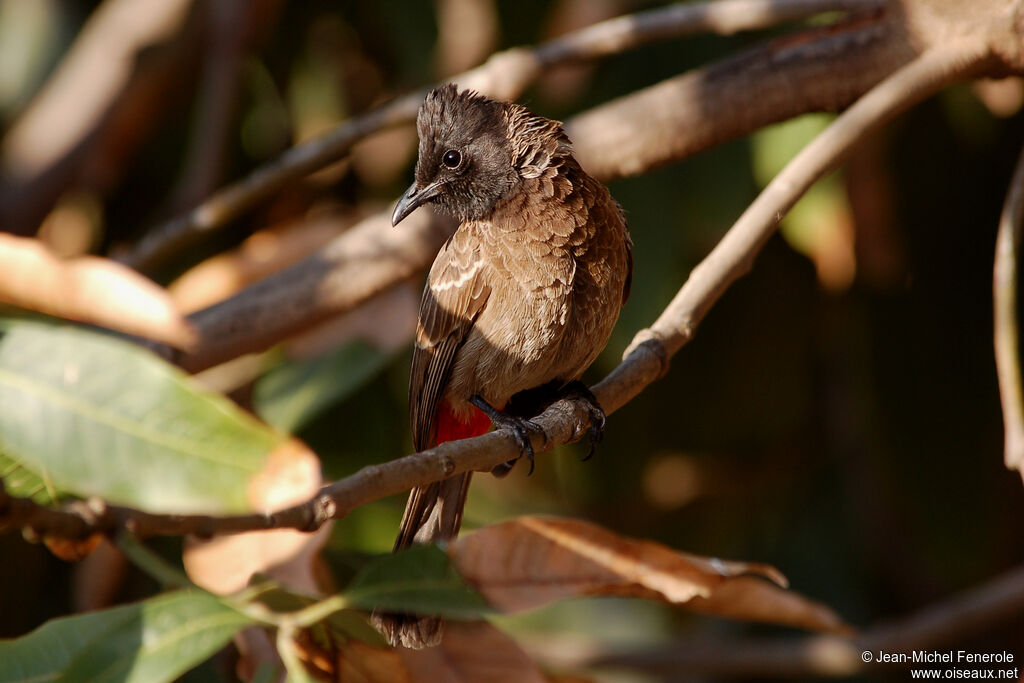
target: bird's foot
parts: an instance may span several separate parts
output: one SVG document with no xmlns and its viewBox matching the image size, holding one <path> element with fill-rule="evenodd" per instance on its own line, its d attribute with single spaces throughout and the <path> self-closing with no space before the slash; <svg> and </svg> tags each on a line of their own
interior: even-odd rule
<svg viewBox="0 0 1024 683">
<path fill-rule="evenodd" d="M 606 415 L 592 391 L 583 383 L 579 381 L 572 381 L 564 387 L 562 398 L 581 400 L 587 403 L 591 424 L 589 431 L 590 450 L 583 460 L 588 460 L 593 456 L 604 436 L 606 423 Z"/>
<path fill-rule="evenodd" d="M 495 408 L 477 394 L 470 397 L 469 402 L 486 414 L 496 428 L 510 430 L 514 435 L 520 450 L 520 458 L 525 456 L 530 464 L 528 475 L 532 474 L 534 470 L 534 452 L 531 441 L 531 433 L 540 434 L 547 442 L 547 435 L 541 427 L 530 420 L 509 414 Z M 498 477 L 506 476 L 517 461 L 513 460 L 496 466 L 492 470 L 492 474 Z"/>
</svg>

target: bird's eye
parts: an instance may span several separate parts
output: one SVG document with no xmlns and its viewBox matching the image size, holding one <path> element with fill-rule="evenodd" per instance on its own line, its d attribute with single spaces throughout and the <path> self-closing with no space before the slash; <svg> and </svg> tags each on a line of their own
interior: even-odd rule
<svg viewBox="0 0 1024 683">
<path fill-rule="evenodd" d="M 442 157 L 442 161 L 443 165 L 450 169 L 458 167 L 462 159 L 462 155 L 456 150 L 447 150 Z"/>
</svg>

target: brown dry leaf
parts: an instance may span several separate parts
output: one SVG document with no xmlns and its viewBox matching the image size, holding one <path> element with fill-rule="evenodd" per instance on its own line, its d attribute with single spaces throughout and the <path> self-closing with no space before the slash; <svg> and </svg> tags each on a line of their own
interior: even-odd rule
<svg viewBox="0 0 1024 683">
<path fill-rule="evenodd" d="M 740 576 L 732 578 L 718 586 L 708 598 L 696 597 L 687 604 L 688 609 L 701 613 L 720 617 L 777 624 L 844 635 L 852 635 L 854 631 L 833 611 L 825 605 L 794 592 L 782 589 L 755 577 Z"/>
<path fill-rule="evenodd" d="M 0 302 L 67 319 L 93 324 L 121 332 L 144 337 L 188 349 L 195 341 L 196 333 L 174 305 L 166 291 L 138 273 L 109 259 L 89 256 L 66 260 L 59 259 L 38 240 L 0 234 Z"/>
<path fill-rule="evenodd" d="M 407 666 L 396 650 L 374 647 L 360 641 L 352 640 L 341 645 L 336 670 L 336 680 L 342 683 L 413 683 Z"/>
<path fill-rule="evenodd" d="M 436 647 L 421 650 L 377 648 L 358 641 L 350 641 L 340 645 L 335 679 L 344 683 L 543 683 L 548 680 L 513 639 L 484 621 L 469 622 L 451 621 L 446 623 L 442 643 Z"/>
<path fill-rule="evenodd" d="M 192 580 L 209 591 L 221 594 L 233 592 L 245 587 L 255 573 L 268 574 L 290 588 L 312 595 L 319 594 L 316 578 L 316 562 L 321 547 L 328 537 L 331 525 L 327 524 L 313 534 L 285 529 L 252 532 L 220 537 L 205 541 L 189 539 L 183 557 L 185 569 Z M 270 455 L 267 466 L 250 484 L 250 500 L 256 510 L 274 510 L 305 501 L 314 495 L 321 486 L 320 463 L 314 454 L 298 440 L 290 439 L 282 444 Z"/>
<path fill-rule="evenodd" d="M 253 509 L 271 511 L 303 502 L 316 493 L 322 484 L 320 463 L 318 458 L 308 446 L 297 438 L 288 438 L 282 442 L 267 456 L 267 460 L 262 470 L 248 484 L 248 498 Z"/>
<path fill-rule="evenodd" d="M 202 540 L 187 537 L 183 558 L 183 565 L 189 577 L 198 585 L 216 594 L 229 594 L 245 588 L 256 573 L 268 575 L 287 588 L 312 596 L 322 594 L 318 579 L 320 551 L 329 536 L 332 524 L 328 523 L 312 534 L 286 529 L 251 532 Z M 318 491 L 322 483 L 319 459 L 298 439 L 288 439 L 269 456 L 265 469 L 249 485 L 249 498 L 255 509 L 274 510 L 305 501 Z M 261 628 L 251 626 L 234 637 L 240 653 L 237 668 L 243 675 L 258 671 L 261 665 L 278 663 L 277 651 Z"/>
<path fill-rule="evenodd" d="M 570 519 L 523 517 L 479 530 L 454 541 L 447 550 L 463 577 L 495 607 L 508 612 L 533 608 L 561 599 L 584 596 L 609 595 L 638 597 L 691 606 L 704 613 L 740 619 L 752 619 L 829 631 L 842 630 L 842 621 L 826 607 L 784 590 L 786 579 L 775 569 L 766 565 L 724 561 L 680 553 L 655 542 L 625 538 L 590 523 Z M 751 578 L 748 574 L 757 574 L 775 583 Z"/>
<path fill-rule="evenodd" d="M 104 538 L 102 534 L 95 534 L 83 540 L 73 540 L 51 536 L 43 537 L 43 543 L 54 555 L 63 560 L 71 562 L 81 561 L 96 549 Z"/>
<path fill-rule="evenodd" d="M 546 680 L 538 668 L 511 638 L 486 622 L 466 622 L 450 621 L 446 623 L 442 642 L 438 647 L 421 650 L 398 649 L 410 672 L 412 683 L 542 683 Z"/>
</svg>

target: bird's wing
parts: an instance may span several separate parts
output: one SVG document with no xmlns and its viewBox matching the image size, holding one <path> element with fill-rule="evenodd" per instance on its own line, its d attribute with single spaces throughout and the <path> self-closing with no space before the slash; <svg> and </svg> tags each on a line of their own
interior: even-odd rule
<svg viewBox="0 0 1024 683">
<path fill-rule="evenodd" d="M 453 367 L 455 356 L 484 306 L 491 292 L 485 272 L 487 266 L 479 248 L 479 243 L 466 228 L 460 228 L 438 255 L 431 269 L 420 306 L 409 387 L 410 413 L 414 443 L 417 451 L 433 446 L 437 409 Z"/>
<path fill-rule="evenodd" d="M 633 243 L 627 227 L 627 223 L 624 211 L 618 203 L 613 200 L 618 216 L 624 229 L 624 233 L 626 252 L 626 266 L 627 270 L 622 294 L 621 305 L 624 306 L 628 301 L 631 291 L 634 261 L 633 256 Z"/>
</svg>

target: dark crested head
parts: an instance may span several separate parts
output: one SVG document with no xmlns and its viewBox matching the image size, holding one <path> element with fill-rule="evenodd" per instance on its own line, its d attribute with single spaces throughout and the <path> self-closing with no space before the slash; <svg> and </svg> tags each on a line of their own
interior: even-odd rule
<svg viewBox="0 0 1024 683">
<path fill-rule="evenodd" d="M 453 83 L 435 89 L 428 94 L 418 114 L 419 153 L 414 182 L 395 208 L 392 224 L 396 224 L 420 205 L 432 203 L 461 220 L 478 220 L 489 216 L 498 201 L 509 193 L 521 177 L 537 174 L 537 147 L 551 148 L 543 156 L 545 166 L 559 142 L 568 143 L 558 123 L 531 114 L 519 105 L 496 101 L 470 91 L 459 91 Z"/>
</svg>

